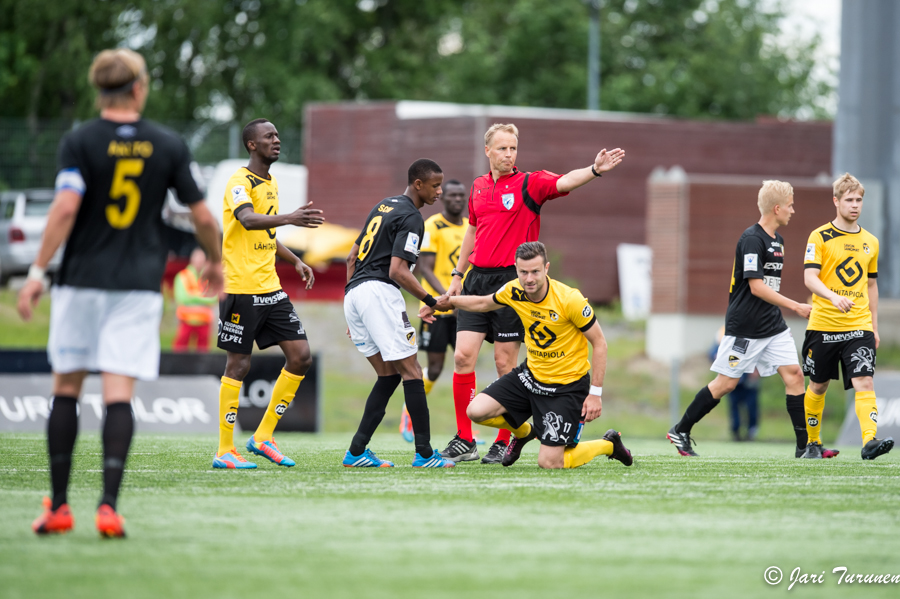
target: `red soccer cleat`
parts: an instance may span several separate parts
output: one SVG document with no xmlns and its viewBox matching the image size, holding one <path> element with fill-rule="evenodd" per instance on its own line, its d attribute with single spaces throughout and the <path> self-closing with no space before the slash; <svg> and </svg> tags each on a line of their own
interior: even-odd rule
<svg viewBox="0 0 900 599">
<path fill-rule="evenodd" d="M 52 502 L 49 497 L 44 497 L 42 501 L 45 512 L 32 523 L 32 528 L 35 533 L 39 535 L 52 534 L 62 534 L 71 531 L 74 527 L 74 518 L 69 508 L 68 504 L 64 504 L 55 510 L 51 510 Z"/>
<path fill-rule="evenodd" d="M 101 536 L 105 538 L 125 538 L 124 523 L 124 518 L 117 514 L 115 510 L 107 504 L 103 504 L 98 508 L 95 519 L 96 526 Z"/>
</svg>

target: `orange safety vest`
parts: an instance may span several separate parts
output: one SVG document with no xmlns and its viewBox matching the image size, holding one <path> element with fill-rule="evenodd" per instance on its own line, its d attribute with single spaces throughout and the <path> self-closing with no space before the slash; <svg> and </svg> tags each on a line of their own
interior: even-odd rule
<svg viewBox="0 0 900 599">
<path fill-rule="evenodd" d="M 176 311 L 176 315 L 179 320 L 193 326 L 206 325 L 212 322 L 213 316 L 211 308 L 207 306 L 196 305 L 196 306 L 179 305 Z M 192 269 L 186 268 L 180 272 L 176 276 L 181 277 L 187 292 L 193 296 L 199 296 L 203 295 L 204 291 Z"/>
</svg>

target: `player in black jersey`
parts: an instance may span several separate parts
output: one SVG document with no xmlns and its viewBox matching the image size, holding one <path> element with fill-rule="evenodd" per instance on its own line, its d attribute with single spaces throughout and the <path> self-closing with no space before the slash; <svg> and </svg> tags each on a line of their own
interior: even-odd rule
<svg viewBox="0 0 900 599">
<path fill-rule="evenodd" d="M 59 147 L 56 192 L 38 254 L 19 297 L 18 310 L 28 320 L 43 291 L 44 268 L 62 243 L 66 244 L 61 269 L 51 293 L 51 317 L 48 356 L 54 372 L 53 404 L 48 420 L 48 448 L 53 498 L 45 500 L 46 512 L 32 524 L 37 534 L 68 532 L 75 525 L 67 503 L 67 490 L 78 425 L 77 402 L 87 372 L 100 371 L 106 412 L 103 425 L 103 493 L 95 519 L 101 536 L 124 537 L 123 521 L 115 509 L 134 426 L 130 402 L 133 395 L 135 379 L 151 380 L 159 375 L 159 326 L 163 305 L 160 287 L 166 261 L 161 213 L 168 189 L 173 187 L 180 201 L 190 207 L 198 237 L 209 258 L 202 276 L 211 293 L 219 293 L 223 287 L 219 228 L 190 172 L 191 155 L 183 140 L 174 132 L 140 118 L 149 89 L 145 60 L 138 54 L 125 48 L 100 52 L 90 68 L 90 80 L 99 92 L 100 118 L 87 123 L 65 137 Z"/>
<path fill-rule="evenodd" d="M 690 435 L 692 427 L 716 406 L 724 395 L 734 390 L 742 374 L 758 369 L 760 376 L 770 376 L 778 372 L 785 384 L 787 409 L 795 429 L 798 453 L 805 450 L 807 437 L 804 416 L 804 378 L 800 368 L 795 343 L 779 308 L 787 308 L 803 318 L 809 318 L 811 306 L 793 301 L 779 293 L 784 253 L 783 238 L 776 231 L 781 226 L 786 226 L 794 212 L 792 186 L 782 181 L 764 181 L 758 195 L 758 205 L 761 215 L 760 220 L 741 234 L 735 253 L 726 322 L 726 330 L 711 370 L 718 373 L 715 379 L 699 391 L 679 422 L 669 430 L 667 437 L 683 456 L 695 456 Z"/>
<path fill-rule="evenodd" d="M 417 261 L 424 230 L 424 222 L 419 210 L 425 205 L 432 205 L 441 194 L 442 170 L 434 161 L 419 158 L 408 170 L 408 186 L 403 195 L 387 198 L 378 203 L 368 215 L 365 225 L 347 259 L 348 281 L 345 291 L 344 310 L 350 338 L 375 369 L 378 379 L 368 397 L 361 422 L 343 461 L 345 467 L 392 467 L 393 463 L 379 458 L 366 447 L 384 416 L 387 403 L 402 379 L 406 404 L 413 424 L 416 455 L 412 467 L 440 468 L 456 466 L 432 450 L 430 442 L 430 422 L 421 368 L 416 359 L 418 349 L 415 330 L 409 320 L 401 287 L 430 306 L 438 305 L 437 301 L 423 289 L 411 271 Z M 445 299 L 439 307 L 446 310 L 449 306 Z"/>
</svg>

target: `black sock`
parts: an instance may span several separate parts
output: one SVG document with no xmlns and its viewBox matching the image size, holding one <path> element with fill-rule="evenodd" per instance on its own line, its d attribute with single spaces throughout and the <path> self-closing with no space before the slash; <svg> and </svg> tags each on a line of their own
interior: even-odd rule
<svg viewBox="0 0 900 599">
<path fill-rule="evenodd" d="M 134 421 L 130 402 L 123 402 L 106 405 L 106 416 L 103 424 L 102 437 L 104 453 L 103 470 L 104 491 L 99 505 L 106 504 L 115 509 L 127 457 L 134 430 Z"/>
<path fill-rule="evenodd" d="M 797 395 L 786 395 L 786 406 L 795 432 L 797 448 L 801 449 L 806 447 L 808 441 L 808 437 L 806 425 L 805 409 L 804 404 L 805 394 Z"/>
<path fill-rule="evenodd" d="M 418 379 L 403 381 L 405 401 L 412 423 L 414 434 L 414 442 L 416 451 L 422 458 L 430 458 L 433 454 L 433 450 L 430 444 L 430 418 L 423 381 Z"/>
<path fill-rule="evenodd" d="M 676 426 L 676 432 L 683 433 L 690 433 L 693 425 L 697 423 L 717 405 L 720 400 L 713 398 L 708 386 L 704 386 L 696 395 L 694 399 L 686 410 L 682 419 Z"/>
<path fill-rule="evenodd" d="M 78 432 L 77 398 L 66 396 L 55 396 L 53 400 L 53 406 L 47 422 L 47 438 L 52 494 L 52 509 L 55 510 L 67 502 L 67 490 L 71 469 L 72 455 Z"/>
<path fill-rule="evenodd" d="M 372 436 L 385 415 L 386 406 L 394 392 L 402 380 L 399 374 L 379 378 L 368 396 L 361 421 L 357 431 L 352 440 L 349 450 L 352 455 L 359 456 L 364 452 Z"/>
</svg>

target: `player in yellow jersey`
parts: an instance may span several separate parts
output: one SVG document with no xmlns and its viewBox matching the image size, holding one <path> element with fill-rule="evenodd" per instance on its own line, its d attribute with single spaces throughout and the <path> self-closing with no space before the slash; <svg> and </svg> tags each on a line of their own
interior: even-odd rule
<svg viewBox="0 0 900 599">
<path fill-rule="evenodd" d="M 276 127 L 266 119 L 257 119 L 247 124 L 243 131 L 243 143 L 250 155 L 249 165 L 240 169 L 229 180 L 225 193 L 223 215 L 223 254 L 226 298 L 220 302 L 218 347 L 227 351 L 227 362 L 220 390 L 219 445 L 213 461 L 213 468 L 245 469 L 257 467 L 237 453 L 233 438 L 242 381 L 250 369 L 252 347 L 254 339 L 261 350 L 278 343 L 285 355 L 286 363 L 274 385 L 270 403 L 259 426 L 246 445 L 248 450 L 282 466 L 294 466 L 295 462 L 281 453 L 273 439 L 274 428 L 291 402 L 311 363 L 311 354 L 304 329 L 288 296 L 282 289 L 275 267 L 275 256 L 292 263 L 309 288 L 315 283 L 312 270 L 276 239 L 275 227 L 286 225 L 314 228 L 323 222 L 322 211 L 309 208 L 312 203 L 287 215 L 279 215 L 278 184 L 268 170 L 280 155 L 280 141 Z"/>
<path fill-rule="evenodd" d="M 446 293 L 452 279 L 452 272 L 456 265 L 462 241 L 468 226 L 462 216 L 466 205 L 466 187 L 456 179 L 444 183 L 441 198 L 443 210 L 425 221 L 424 234 L 415 273 L 422 275 L 422 287 L 436 298 Z M 454 310 L 435 313 L 435 321 L 430 323 L 423 320 L 420 327 L 420 350 L 427 352 L 427 364 L 423 379 L 426 395 L 430 392 L 442 371 L 448 345 L 456 349 L 457 318 Z M 414 441 L 411 421 L 404 405 L 401 418 L 401 433 L 408 442 Z M 478 459 L 477 452 L 472 459 Z"/>
<path fill-rule="evenodd" d="M 803 458 L 822 458 L 820 431 L 826 390 L 831 379 L 839 379 L 839 365 L 843 375 L 845 389 L 855 388 L 855 406 L 860 425 L 863 445 L 861 452 L 862 459 L 871 460 L 890 451 L 894 443 L 892 438 L 877 439 L 877 408 L 873 382 L 877 348 L 879 344 L 877 312 L 878 298 L 877 280 L 879 240 L 857 223 L 863 204 L 864 187 L 855 177 L 846 173 L 833 183 L 833 202 L 836 208 L 836 219 L 810 233 L 805 254 L 804 283 L 814 295 L 813 304 L 802 352 L 804 373 L 811 378 L 804 399 L 809 443 Z"/>
<path fill-rule="evenodd" d="M 606 367 L 607 346 L 603 333 L 590 305 L 580 292 L 548 277 L 549 265 L 544 245 L 540 242 L 525 242 L 515 252 L 517 279 L 509 282 L 492 295 L 441 297 L 437 308 L 443 308 L 447 302 L 454 307 L 473 312 L 488 312 L 510 306 L 520 318 L 525 329 L 526 361 L 484 389 L 468 406 L 467 414 L 474 423 L 511 431 L 513 436 L 501 463 L 508 467 L 518 459 L 525 443 L 539 437 L 541 445 L 537 464 L 543 468 L 575 468 L 602 454 L 630 466 L 634 459 L 622 443 L 620 433 L 610 428 L 600 440 L 580 442 L 582 424 L 599 418 L 602 407 L 602 385 Z M 422 308 L 420 317 L 431 318 L 431 308 Z M 589 360 L 588 341 L 593 348 L 593 358 Z M 533 415 L 534 425 L 527 423 Z"/>
</svg>

